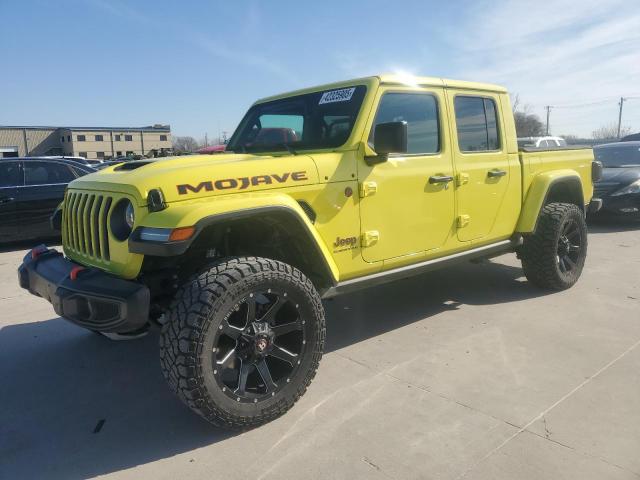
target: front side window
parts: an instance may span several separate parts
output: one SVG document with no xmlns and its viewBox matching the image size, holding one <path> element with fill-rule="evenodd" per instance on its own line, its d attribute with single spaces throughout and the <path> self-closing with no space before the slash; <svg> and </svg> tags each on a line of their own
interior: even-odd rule
<svg viewBox="0 0 640 480">
<path fill-rule="evenodd" d="M 408 154 L 427 154 L 436 153 L 440 150 L 439 137 L 439 128 L 437 103 L 435 97 L 430 94 L 402 93 L 387 93 L 381 99 L 371 132 L 369 142 L 373 145 L 375 126 L 382 123 L 406 121 L 407 125 Z"/>
<path fill-rule="evenodd" d="M 256 151 L 279 151 L 289 149 L 313 149 L 336 148 L 342 145 L 348 140 L 360 110 L 366 91 L 366 86 L 354 86 L 294 96 L 256 105 L 250 109 L 229 141 L 227 149 L 235 152 Z"/>
<path fill-rule="evenodd" d="M 160 135 L 160 141 L 167 141 L 167 135 Z"/>
<path fill-rule="evenodd" d="M 459 150 L 463 152 L 474 152 L 498 150 L 500 146 L 495 102 L 491 99 L 481 97 L 457 96 L 454 101 Z"/>
<path fill-rule="evenodd" d="M 121 135 L 115 135 L 114 138 L 115 141 L 121 141 Z"/>
<path fill-rule="evenodd" d="M 125 141 L 132 141 L 132 135 L 125 135 L 124 138 L 125 136 Z"/>
<path fill-rule="evenodd" d="M 95 135 L 95 141 L 103 141 L 103 135 Z"/>
<path fill-rule="evenodd" d="M 0 162 L 0 187 L 10 187 L 21 186 L 22 184 L 19 162 Z"/>
<path fill-rule="evenodd" d="M 77 137 L 77 141 L 86 141 L 86 136 L 84 135 L 78 135 Z"/>
<path fill-rule="evenodd" d="M 75 178 L 71 170 L 65 164 L 30 161 L 26 161 L 24 164 L 25 185 L 61 184 L 70 182 Z"/>
</svg>

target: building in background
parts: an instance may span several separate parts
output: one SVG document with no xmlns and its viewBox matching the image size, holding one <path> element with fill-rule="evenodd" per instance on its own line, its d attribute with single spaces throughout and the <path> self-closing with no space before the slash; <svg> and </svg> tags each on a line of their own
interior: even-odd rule
<svg viewBox="0 0 640 480">
<path fill-rule="evenodd" d="M 170 125 L 154 125 L 149 127 L 129 128 L 95 127 L 51 127 L 29 126 L 0 126 L 0 157 L 37 156 L 51 155 L 80 156 L 91 159 L 106 159 L 129 155 L 163 156 L 171 152 L 172 146 Z"/>
</svg>

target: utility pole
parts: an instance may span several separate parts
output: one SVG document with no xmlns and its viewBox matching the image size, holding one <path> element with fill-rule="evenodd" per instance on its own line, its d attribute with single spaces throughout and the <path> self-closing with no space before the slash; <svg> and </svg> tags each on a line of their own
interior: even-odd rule
<svg viewBox="0 0 640 480">
<path fill-rule="evenodd" d="M 619 108 L 619 115 L 617 131 L 617 136 L 618 140 L 620 138 L 621 126 L 622 113 L 624 101 L 627 100 L 623 97 L 620 97 Z"/>
<path fill-rule="evenodd" d="M 553 106 L 548 105 L 544 107 L 546 110 L 546 136 L 549 136 L 549 125 L 550 111 L 552 107 Z"/>
</svg>

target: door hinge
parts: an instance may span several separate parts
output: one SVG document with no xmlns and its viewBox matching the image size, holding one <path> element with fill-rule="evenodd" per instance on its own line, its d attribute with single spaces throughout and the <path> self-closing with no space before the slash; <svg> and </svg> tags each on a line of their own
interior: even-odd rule
<svg viewBox="0 0 640 480">
<path fill-rule="evenodd" d="M 459 215 L 457 218 L 457 227 L 460 228 L 466 227 L 469 224 L 470 220 L 470 216 L 468 215 Z"/>
<path fill-rule="evenodd" d="M 361 246 L 364 247 L 368 247 L 378 242 L 379 238 L 379 232 L 375 230 L 371 230 L 373 231 L 368 231 L 364 232 L 361 236 Z"/>
<path fill-rule="evenodd" d="M 467 173 L 458 173 L 456 177 L 456 186 L 461 186 L 468 183 L 469 181 L 469 174 Z"/>
<path fill-rule="evenodd" d="M 362 182 L 360 185 L 360 197 L 363 198 L 368 196 L 373 195 L 377 192 L 377 183 L 373 181 L 365 181 L 367 182 Z"/>
</svg>

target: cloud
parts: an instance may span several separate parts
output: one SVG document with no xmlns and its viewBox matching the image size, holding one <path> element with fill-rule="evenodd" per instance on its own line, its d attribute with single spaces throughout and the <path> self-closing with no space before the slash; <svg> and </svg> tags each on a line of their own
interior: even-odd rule
<svg viewBox="0 0 640 480">
<path fill-rule="evenodd" d="M 499 2 L 477 10 L 467 22 L 465 33 L 452 42 L 459 55 L 460 65 L 469 65 L 466 69 L 460 68 L 467 78 L 484 80 L 504 84 L 513 92 L 518 92 L 523 102 L 533 104 L 535 112 L 542 116 L 544 105 L 557 105 L 562 108 L 552 109 L 551 122 L 554 133 L 572 133 L 587 135 L 600 126 L 617 120 L 617 102 L 620 96 L 640 95 L 640 13 L 629 2 L 617 1 L 604 2 L 585 0 L 579 4 L 566 0 L 551 0 L 537 5 L 527 2 Z M 636 130 L 640 129 L 640 100 L 635 106 L 630 104 L 625 113 L 626 124 L 632 124 Z M 592 106 L 569 107 L 593 102 Z"/>
<path fill-rule="evenodd" d="M 224 44 L 214 40 L 202 32 L 185 32 L 185 36 L 195 45 L 212 55 L 218 58 L 226 60 L 232 63 L 240 64 L 244 66 L 251 67 L 273 74 L 290 83 L 298 83 L 296 75 L 291 70 L 276 62 L 267 58 L 263 54 L 257 55 L 253 53 L 230 48 Z"/>
<path fill-rule="evenodd" d="M 290 83 L 297 83 L 297 79 L 293 72 L 280 63 L 268 58 L 264 54 L 264 49 L 260 49 L 260 55 L 234 48 L 225 43 L 216 40 L 205 32 L 194 31 L 193 25 L 183 25 L 174 20 L 170 22 L 153 19 L 119 0 L 87 0 L 88 4 L 100 9 L 113 16 L 129 22 L 139 23 L 165 32 L 170 32 L 182 40 L 217 58 L 222 59 L 235 64 L 253 68 L 261 72 L 268 73 Z M 261 22 L 260 12 L 257 4 L 253 3 L 248 6 L 243 23 L 242 36 L 254 35 L 259 29 Z"/>
</svg>

